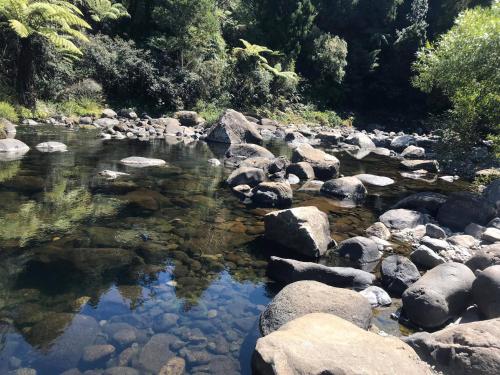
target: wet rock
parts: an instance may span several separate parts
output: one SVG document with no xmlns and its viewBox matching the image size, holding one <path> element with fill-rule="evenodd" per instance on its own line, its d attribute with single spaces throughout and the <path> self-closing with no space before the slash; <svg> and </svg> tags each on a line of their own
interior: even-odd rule
<svg viewBox="0 0 500 375">
<path fill-rule="evenodd" d="M 442 239 L 446 238 L 446 232 L 442 228 L 435 224 L 429 223 L 430 224 L 426 224 L 426 236 L 436 239 Z"/>
<path fill-rule="evenodd" d="M 406 257 L 398 255 L 391 255 L 383 260 L 380 269 L 382 279 L 382 283 L 387 290 L 397 296 L 401 296 L 403 292 L 420 278 L 420 274 L 416 266 Z"/>
<path fill-rule="evenodd" d="M 414 136 L 410 135 L 401 135 L 403 136 L 398 136 L 393 139 L 390 144 L 390 147 L 398 152 L 401 152 L 409 146 L 411 145 L 415 145 L 416 144 L 416 140 Z"/>
<path fill-rule="evenodd" d="M 422 245 L 415 250 L 410 254 L 410 259 L 412 262 L 426 270 L 431 269 L 445 262 L 445 260 L 434 251 L 426 246 Z"/>
<path fill-rule="evenodd" d="M 371 140 L 369 136 L 363 133 L 358 132 L 351 135 L 347 138 L 345 139 L 345 143 L 354 145 L 358 146 L 361 149 L 365 149 L 369 150 L 377 148 L 376 147 L 372 140 Z"/>
<path fill-rule="evenodd" d="M 424 170 L 433 173 L 438 173 L 439 171 L 439 165 L 437 161 L 435 160 L 404 160 L 399 164 L 402 169 L 411 171 Z"/>
<path fill-rule="evenodd" d="M 414 228 L 419 225 L 424 224 L 426 220 L 424 215 L 418 211 L 414 211 L 406 209 L 393 209 L 386 212 L 378 218 L 387 227 L 391 229 L 395 229 L 399 230 L 409 228 Z"/>
<path fill-rule="evenodd" d="M 352 262 L 359 265 L 376 262 L 382 257 L 378 249 L 377 243 L 371 239 L 364 237 L 358 236 L 342 241 L 339 245 L 337 251 L 339 256 L 347 258 Z"/>
<path fill-rule="evenodd" d="M 481 238 L 483 241 L 491 243 L 500 242 L 500 229 L 499 229 L 491 227 L 485 230 Z"/>
<path fill-rule="evenodd" d="M 292 174 L 296 175 L 299 179 L 304 180 L 313 180 L 315 177 L 314 170 L 312 166 L 307 162 L 300 162 L 296 163 L 293 163 L 289 165 L 286 169 L 287 174 Z"/>
<path fill-rule="evenodd" d="M 174 118 L 176 118 L 180 122 L 182 126 L 192 127 L 204 124 L 206 120 L 202 118 L 197 112 L 191 111 L 179 111 L 174 113 Z"/>
<path fill-rule="evenodd" d="M 351 200 L 355 202 L 361 201 L 366 197 L 367 191 L 365 187 L 361 181 L 355 177 L 344 177 L 340 178 L 329 180 L 324 183 L 321 189 L 322 194 L 334 197 L 338 199 L 342 199 Z"/>
<path fill-rule="evenodd" d="M 136 330 L 134 329 L 129 328 L 126 328 L 119 330 L 113 334 L 113 340 L 120 345 L 123 346 L 131 344 L 136 341 L 137 337 Z"/>
<path fill-rule="evenodd" d="M 30 148 L 24 143 L 21 141 L 16 139 L 12 139 L 8 138 L 9 139 L 0 139 L 0 153 L 24 153 L 28 152 Z"/>
<path fill-rule="evenodd" d="M 182 348 L 179 352 L 179 353 L 186 361 L 188 365 L 193 366 L 204 364 L 208 363 L 210 359 L 210 355 L 204 350 L 191 350 L 186 348 Z"/>
<path fill-rule="evenodd" d="M 463 231 L 468 224 L 473 223 L 481 225 L 486 225 L 495 215 L 495 209 L 492 208 L 488 201 L 481 197 L 471 193 L 464 192 L 451 194 L 446 202 L 441 206 L 437 214 L 437 219 L 439 223 L 455 231 Z"/>
<path fill-rule="evenodd" d="M 384 224 L 380 222 L 376 222 L 366 229 L 365 232 L 368 236 L 371 236 L 379 238 L 386 241 L 390 239 L 391 237 L 391 233 L 388 228 Z"/>
<path fill-rule="evenodd" d="M 392 207 L 394 209 L 404 208 L 430 214 L 430 215 L 435 216 L 442 205 L 446 202 L 447 198 L 445 195 L 437 193 L 429 192 L 422 192 L 413 194 L 401 200 Z"/>
<path fill-rule="evenodd" d="M 210 128 L 207 133 L 206 141 L 211 142 L 230 144 L 250 143 L 261 144 L 264 140 L 257 130 L 254 124 L 249 122 L 241 113 L 228 109 L 224 113 L 217 123 Z"/>
<path fill-rule="evenodd" d="M 179 340 L 174 336 L 169 334 L 156 334 L 150 338 L 150 339 L 143 348 L 140 354 L 138 362 L 143 369 L 157 374 L 163 366 L 167 364 L 169 360 L 175 357 L 174 353 L 171 351 L 170 346 Z"/>
<path fill-rule="evenodd" d="M 400 340 L 394 337 L 382 337 L 371 332 L 366 331 L 339 317 L 331 314 L 313 313 L 301 317 L 292 321 L 273 333 L 258 340 L 256 346 L 252 364 L 254 373 L 259 375 L 282 374 L 333 374 L 354 375 L 366 373 L 375 374 L 402 374 L 411 375 L 432 373 L 411 348 Z"/>
<path fill-rule="evenodd" d="M 274 207 L 283 208 L 291 206 L 293 197 L 293 192 L 289 183 L 287 182 L 262 182 L 253 189 L 251 198 L 253 203 L 261 207 Z"/>
<path fill-rule="evenodd" d="M 83 351 L 82 360 L 88 364 L 100 361 L 105 359 L 113 354 L 116 350 L 114 346 L 107 344 L 109 345 L 93 345 L 85 347 Z"/>
<path fill-rule="evenodd" d="M 265 229 L 265 236 L 269 239 L 300 254 L 312 257 L 317 257 L 323 255 L 332 241 L 330 234 L 329 224 L 327 215 L 315 207 L 301 207 L 273 212 L 268 214 L 264 217 Z"/>
<path fill-rule="evenodd" d="M 498 337 L 500 337 L 500 318 L 482 321 L 450 326 L 442 330 L 432 333 L 423 332 L 414 334 L 403 340 L 412 347 L 422 359 L 444 374 L 463 375 L 488 375 L 500 373 L 500 348 L 498 344 Z"/>
<path fill-rule="evenodd" d="M 321 150 L 314 148 L 308 144 L 302 144 L 294 149 L 292 156 L 292 163 L 307 162 L 312 166 L 316 177 L 320 179 L 329 179 L 337 177 L 339 172 L 340 164 L 339 160 L 335 156 L 328 154 Z"/>
<path fill-rule="evenodd" d="M 303 262 L 295 260 L 276 257 L 272 256 L 269 263 L 267 273 L 274 280 L 286 283 L 290 283 L 303 280 L 312 280 L 336 287 L 346 287 L 360 290 L 372 285 L 375 279 L 373 274 L 358 269 L 347 267 L 332 267 L 310 262 Z"/>
<path fill-rule="evenodd" d="M 141 157 L 133 156 L 132 157 L 128 157 L 121 160 L 121 163 L 131 167 L 143 168 L 144 167 L 162 166 L 166 165 L 166 161 L 159 159 Z"/>
<path fill-rule="evenodd" d="M 396 182 L 392 179 L 387 177 L 374 175 L 370 174 L 360 174 L 353 176 L 359 179 L 363 184 L 378 186 L 388 186 L 393 184 Z"/>
<path fill-rule="evenodd" d="M 421 159 L 425 157 L 425 149 L 421 147 L 410 145 L 403 150 L 401 154 L 402 157 L 408 159 Z"/>
<path fill-rule="evenodd" d="M 500 244 L 494 244 L 485 247 L 475 252 L 473 256 L 465 263 L 472 271 L 476 272 L 476 270 L 483 270 L 491 266 L 500 265 Z"/>
<path fill-rule="evenodd" d="M 258 168 L 244 167 L 240 167 L 232 172 L 226 181 L 229 186 L 233 187 L 239 185 L 248 185 L 252 187 L 257 185 L 267 179 L 263 170 Z"/>
<path fill-rule="evenodd" d="M 361 295 L 367 299 L 372 307 L 373 308 L 381 306 L 388 306 L 392 304 L 392 300 L 388 293 L 383 289 L 379 287 L 375 286 L 371 286 L 359 292 Z"/>
<path fill-rule="evenodd" d="M 259 325 L 262 335 L 265 336 L 277 330 L 287 323 L 295 319 L 310 313 L 327 313 L 336 315 L 355 324 L 360 328 L 367 329 L 371 324 L 372 313 L 371 306 L 367 300 L 357 292 L 346 289 L 332 287 L 315 281 L 300 281 L 288 285 L 279 292 L 261 315 Z"/>
<path fill-rule="evenodd" d="M 51 153 L 52 152 L 63 152 L 67 151 L 67 146 L 64 144 L 59 142 L 55 142 L 51 141 L 52 142 L 44 142 L 37 145 L 36 146 L 37 150 L 41 152 Z"/>
<path fill-rule="evenodd" d="M 477 277 L 472 286 L 472 293 L 474 301 L 477 305 L 484 316 L 489 319 L 500 318 L 500 265 L 496 265 L 487 268 L 483 271 L 479 271 L 476 273 Z"/>
<path fill-rule="evenodd" d="M 182 375 L 186 372 L 185 371 L 186 364 L 184 359 L 180 357 L 174 357 L 169 360 L 160 370 L 158 374 L 159 375 Z"/>
<path fill-rule="evenodd" d="M 469 304 L 471 300 L 471 288 L 475 277 L 471 270 L 465 265 L 458 263 L 444 263 L 430 270 L 416 282 L 405 291 L 402 297 L 404 311 L 410 320 L 417 325 L 429 329 L 440 327 L 452 318 L 463 312 Z"/>
</svg>

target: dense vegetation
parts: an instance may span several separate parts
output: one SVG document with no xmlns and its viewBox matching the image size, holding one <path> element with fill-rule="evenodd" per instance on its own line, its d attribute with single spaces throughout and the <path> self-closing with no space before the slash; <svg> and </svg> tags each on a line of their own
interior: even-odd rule
<svg viewBox="0 0 500 375">
<path fill-rule="evenodd" d="M 498 133 L 499 89 L 497 62 L 499 47 L 499 22 L 498 5 L 488 0 L 241 0 L 0 0 L 0 100 L 18 106 L 15 111 L 5 103 L 0 103 L 0 115 L 13 118 L 27 116 L 33 108 L 39 117 L 54 111 L 81 113 L 93 113 L 104 98 L 113 104 L 160 112 L 193 107 L 212 117 L 220 108 L 229 106 L 242 110 L 272 113 L 301 113 L 303 117 L 338 119 L 333 110 L 343 113 L 389 113 L 393 116 L 424 118 L 428 112 L 441 113 L 451 109 L 443 121 L 466 127 L 480 135 Z"/>
</svg>

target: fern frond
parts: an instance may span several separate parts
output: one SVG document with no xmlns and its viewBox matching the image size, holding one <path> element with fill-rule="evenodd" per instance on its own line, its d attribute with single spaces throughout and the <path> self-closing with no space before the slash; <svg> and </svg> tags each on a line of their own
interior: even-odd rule
<svg viewBox="0 0 500 375">
<path fill-rule="evenodd" d="M 19 21 L 14 19 L 10 19 L 9 22 L 11 29 L 21 38 L 27 38 L 30 34 L 30 32 L 26 26 Z"/>
</svg>

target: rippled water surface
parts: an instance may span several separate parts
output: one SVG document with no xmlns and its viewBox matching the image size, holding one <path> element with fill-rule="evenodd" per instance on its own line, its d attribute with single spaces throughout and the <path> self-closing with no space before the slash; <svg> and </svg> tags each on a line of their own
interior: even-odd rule
<svg viewBox="0 0 500 375">
<path fill-rule="evenodd" d="M 223 184 L 229 170 L 208 165 L 207 159 L 222 156 L 225 149 L 198 142 L 186 144 L 174 139 L 149 142 L 97 140 L 95 132 L 73 132 L 52 128 L 18 129 L 18 137 L 33 148 L 21 161 L 0 161 L 0 374 L 20 368 L 36 369 L 38 374 L 58 374 L 71 369 L 98 375 L 108 368 L 119 366 L 134 368 L 141 374 L 157 373 L 168 358 L 181 357 L 187 360 L 186 373 L 250 374 L 250 359 L 258 334 L 258 316 L 268 302 L 282 288 L 266 278 L 265 271 L 269 255 L 284 255 L 283 251 L 262 240 L 263 215 L 270 210 L 245 208 Z M 385 210 L 401 197 L 417 191 L 446 191 L 452 186 L 445 182 L 425 182 L 402 178 L 397 171 L 397 162 L 383 157 L 368 157 L 359 162 L 348 155 L 339 155 L 342 174 L 371 173 L 393 177 L 398 183 L 385 188 L 368 187 L 370 196 L 363 207 L 345 208 L 332 199 L 295 191 L 294 205 L 314 205 L 329 214 L 334 238 L 338 240 L 361 234 Z M 160 158 L 169 162 L 166 168 L 131 169 L 119 164 L 119 160 L 132 155 Z M 375 324 L 391 333 L 398 333 L 400 327 L 388 317 L 397 307 L 397 302 L 393 307 L 377 311 Z M 48 139 L 67 143 L 69 151 L 65 153 L 42 154 L 32 147 Z M 127 172 L 131 175 L 111 182 L 99 177 L 98 172 L 105 169 Z M 275 154 L 289 155 L 290 151 L 285 144 L 267 144 Z M 83 349 L 89 345 L 108 345 L 98 351 L 105 356 L 99 359 Z M 337 260 L 330 258 L 322 262 L 333 264 Z"/>
</svg>

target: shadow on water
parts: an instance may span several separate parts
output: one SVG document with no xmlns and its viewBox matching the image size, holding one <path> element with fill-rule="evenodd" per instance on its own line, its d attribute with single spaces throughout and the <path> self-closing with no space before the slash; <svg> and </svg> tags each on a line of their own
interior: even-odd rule
<svg viewBox="0 0 500 375">
<path fill-rule="evenodd" d="M 268 302 L 283 286 L 266 279 L 265 273 L 269 255 L 288 256 L 287 251 L 263 240 L 263 216 L 271 210 L 246 207 L 223 186 L 229 171 L 221 167 L 211 167 L 206 160 L 224 155 L 227 147 L 199 142 L 185 143 L 175 139 L 150 141 L 99 141 L 93 132 L 72 132 L 50 128 L 19 128 L 18 136 L 33 149 L 20 160 L 0 161 L 0 374 L 24 367 L 35 368 L 39 374 L 57 374 L 70 369 L 88 370 L 119 366 L 133 367 L 146 374 L 160 371 L 156 362 L 176 356 L 187 358 L 187 372 L 201 371 L 220 374 L 249 373 L 252 352 L 258 337 L 258 316 Z M 362 233 L 381 213 L 402 197 L 418 191 L 446 191 L 449 187 L 442 182 L 430 183 L 401 178 L 393 161 L 369 156 L 360 161 L 346 154 L 339 154 L 343 174 L 374 173 L 394 178 L 398 183 L 386 188 L 369 187 L 369 198 L 360 206 L 351 208 L 319 195 L 295 191 L 294 206 L 315 205 L 329 215 L 334 238 L 338 241 Z M 161 158 L 169 165 L 162 168 L 132 169 L 120 164 L 120 159 L 134 155 Z M 56 139 L 67 144 L 69 151 L 65 153 L 43 154 L 34 149 L 36 143 Z M 112 344 L 115 351 L 97 359 L 83 358 L 84 348 L 97 344 Z M 130 174 L 116 180 L 107 180 L 97 175 L 104 168 Z M 277 155 L 290 155 L 290 149 L 284 143 L 274 142 L 267 146 Z M 381 313 L 377 323 L 389 331 L 398 331 L 398 326 Z M 343 264 L 333 256 L 321 260 L 328 265 Z"/>
</svg>

